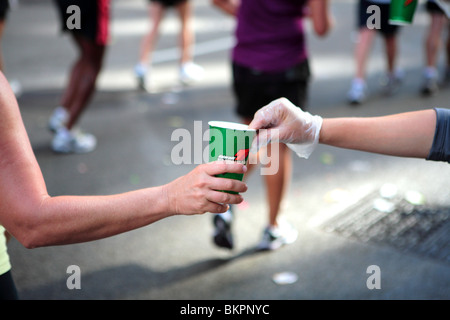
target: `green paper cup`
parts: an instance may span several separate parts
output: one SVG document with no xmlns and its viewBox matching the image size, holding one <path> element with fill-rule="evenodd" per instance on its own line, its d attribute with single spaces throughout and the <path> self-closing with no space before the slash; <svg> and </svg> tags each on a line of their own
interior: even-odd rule
<svg viewBox="0 0 450 320">
<path fill-rule="evenodd" d="M 247 164 L 249 150 L 256 133 L 255 129 L 249 129 L 247 125 L 237 123 L 221 121 L 210 121 L 209 124 L 210 133 L 209 148 L 209 161 L 225 160 L 232 161 L 244 164 Z M 243 174 L 231 173 L 224 173 L 217 176 L 226 178 L 240 180 L 241 182 L 243 178 Z M 235 193 L 237 192 L 226 191 L 230 193 Z"/>
<path fill-rule="evenodd" d="M 416 7 L 417 7 L 418 0 L 391 0 L 390 6 L 390 10 L 389 23 L 396 25 L 408 25 L 412 23 L 414 16 Z"/>
</svg>

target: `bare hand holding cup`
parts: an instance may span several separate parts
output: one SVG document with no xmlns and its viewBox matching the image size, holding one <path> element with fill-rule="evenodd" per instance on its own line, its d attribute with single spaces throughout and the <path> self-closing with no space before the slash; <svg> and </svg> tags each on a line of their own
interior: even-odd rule
<svg viewBox="0 0 450 320">
<path fill-rule="evenodd" d="M 247 169 L 245 165 L 237 163 L 225 161 L 216 161 L 197 166 L 194 170 L 164 186 L 166 198 L 168 202 L 169 210 L 175 214 L 183 214 L 187 215 L 194 214 L 199 214 L 207 212 L 216 213 L 224 213 L 228 208 L 228 204 L 237 204 L 242 202 L 243 198 L 239 193 L 247 191 L 247 186 L 244 182 L 234 179 L 216 177 L 217 174 L 229 173 L 244 174 Z M 220 190 L 234 191 L 238 194 L 235 194 L 219 191 Z"/>
</svg>

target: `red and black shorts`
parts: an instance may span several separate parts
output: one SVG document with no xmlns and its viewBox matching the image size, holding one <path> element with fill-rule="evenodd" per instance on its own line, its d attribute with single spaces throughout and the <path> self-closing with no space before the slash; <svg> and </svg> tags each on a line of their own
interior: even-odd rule
<svg viewBox="0 0 450 320">
<path fill-rule="evenodd" d="M 55 0 L 61 21 L 61 26 L 63 31 L 73 32 L 73 33 L 84 37 L 94 42 L 99 45 L 105 45 L 108 43 L 109 35 L 109 21 L 110 17 L 109 13 L 110 7 L 110 0 Z M 67 8 L 72 5 L 78 6 L 80 9 L 80 28 L 69 28 L 67 24 L 68 19 L 75 13 Z"/>
</svg>

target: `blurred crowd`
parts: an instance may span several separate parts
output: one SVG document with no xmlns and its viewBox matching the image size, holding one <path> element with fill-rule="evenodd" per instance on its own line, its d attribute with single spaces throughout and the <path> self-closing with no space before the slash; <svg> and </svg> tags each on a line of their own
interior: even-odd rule
<svg viewBox="0 0 450 320">
<path fill-rule="evenodd" d="M 308 48 L 306 23 L 310 23 L 312 33 L 323 39 L 332 31 L 335 21 L 330 9 L 333 0 L 211 0 L 210 4 L 236 20 L 235 41 L 230 53 L 231 83 L 235 100 L 235 112 L 243 124 L 259 129 L 279 126 L 286 136 L 265 146 L 278 154 L 269 161 L 279 161 L 277 172 L 263 177 L 266 189 L 267 223 L 257 248 L 261 250 L 274 250 L 297 239 L 297 231 L 280 217 L 281 207 L 286 195 L 292 172 L 292 143 L 302 147 L 301 156 L 307 158 L 318 143 L 393 155 L 421 157 L 429 160 L 448 161 L 442 150 L 448 152 L 446 137 L 448 110 L 442 109 L 382 119 L 357 122 L 353 119 L 328 120 L 307 113 L 309 86 L 311 80 L 310 59 L 315 53 Z M 0 178 L 6 181 L 0 193 L 5 198 L 1 223 L 9 231 L 27 247 L 33 247 L 89 241 L 135 229 L 171 215 L 213 212 L 214 242 L 220 248 L 233 249 L 234 243 L 231 228 L 234 218 L 233 206 L 244 201 L 238 193 L 248 189 L 241 181 L 224 182 L 216 177 L 221 172 L 251 173 L 253 166 L 230 165 L 200 166 L 189 174 L 159 188 L 140 190 L 106 199 L 101 197 L 81 198 L 48 197 L 31 149 L 21 148 L 26 142 L 24 128 L 19 126 L 18 112 L 4 85 L 0 103 L 13 107 L 0 109 L 5 123 L 2 145 L 14 147 L 0 151 L 5 158 Z M 84 153 L 94 151 L 97 145 L 96 137 L 78 127 L 79 120 L 91 102 L 96 90 L 97 81 L 103 67 L 111 33 L 111 0 L 53 0 L 53 4 L 58 14 L 61 30 L 69 35 L 77 53 L 67 74 L 67 81 L 58 103 L 48 118 L 48 128 L 53 134 L 51 148 L 57 154 Z M 355 107 L 365 102 L 368 94 L 366 65 L 370 57 L 374 38 L 380 34 L 385 46 L 385 81 L 381 84 L 386 95 L 395 94 L 403 82 L 403 74 L 398 68 L 398 40 L 403 26 L 390 24 L 389 13 L 391 0 L 360 0 L 354 2 L 358 32 L 354 50 L 354 75 L 347 93 L 348 103 Z M 142 0 L 142 9 L 148 11 L 149 28 L 136 49 L 136 63 L 130 67 L 135 77 L 137 89 L 149 95 L 149 79 L 152 75 L 152 57 L 160 32 L 161 23 L 168 10 L 174 10 L 179 20 L 179 84 L 192 85 L 203 78 L 204 68 L 194 62 L 195 33 L 193 26 L 195 0 Z M 432 96 L 450 83 L 450 39 L 448 18 L 443 1 L 428 0 L 423 2 L 429 21 L 423 45 L 423 78 L 419 92 L 425 96 Z M 8 13 L 20 0 L 0 0 L 0 43 L 8 23 Z M 161 202 L 161 194 L 170 200 L 166 208 L 148 218 L 148 207 Z M 10 278 L 0 277 L 0 289 L 15 293 L 14 285 Z M 2 245 L 0 252 L 5 257 L 0 276 L 9 272 L 10 267 L 6 253 L 6 245 Z M 441 69 L 438 63 L 438 55 L 441 49 L 445 50 L 446 62 Z M 9 173 L 9 163 L 19 163 L 14 168 L 21 180 Z M 372 18 L 381 19 L 375 29 L 367 22 Z M 5 70 L 0 48 L 0 75 Z M 31 226 L 35 238 L 29 236 L 24 226 Z M 37 206 L 42 211 L 38 218 L 32 215 Z M 48 225 L 46 232 L 34 232 L 37 228 Z M 32 200 L 22 205 L 19 196 Z M 19 219 L 8 212 L 22 212 Z M 38 206 L 31 202 L 44 196 Z M 228 194 L 217 190 L 230 190 L 236 193 Z M 35 219 L 45 218 L 45 223 Z M 15 222 L 23 218 L 26 222 Z M 372 11 L 374 4 L 378 10 Z"/>
<path fill-rule="evenodd" d="M 112 20 L 111 13 L 111 0 L 94 1 L 52 0 L 60 19 L 60 29 L 69 33 L 79 51 L 79 55 L 68 72 L 67 86 L 60 99 L 60 103 L 49 117 L 49 129 L 55 134 L 50 147 L 57 153 L 81 153 L 93 151 L 97 143 L 94 136 L 79 129 L 76 125 L 92 99 L 96 83 L 103 66 L 105 53 L 108 49 L 108 42 L 111 36 L 110 25 Z M 383 93 L 387 95 L 396 94 L 404 79 L 404 71 L 399 67 L 398 42 L 403 27 L 389 23 L 389 10 L 390 0 L 355 0 L 353 13 L 356 23 L 357 36 L 354 48 L 354 75 L 346 95 L 349 104 L 355 106 L 363 104 L 370 95 L 367 79 L 367 66 L 370 59 L 374 40 L 379 34 L 384 43 L 385 75 L 381 82 Z M 179 20 L 179 84 L 184 85 L 192 85 L 203 79 L 205 71 L 203 67 L 194 62 L 195 32 L 193 25 L 195 18 L 195 1 L 189 0 L 142 0 L 142 9 L 148 12 L 148 28 L 140 42 L 140 46 L 135 48 L 136 64 L 130 67 L 133 71 L 138 89 L 151 94 L 150 79 L 157 82 L 152 75 L 152 57 L 160 35 L 160 28 L 168 10 L 173 10 Z M 445 1 L 433 0 L 418 1 L 418 10 L 427 10 L 428 24 L 423 41 L 423 72 L 421 85 L 418 91 L 424 96 L 433 96 L 450 83 L 450 33 Z M 20 10 L 20 0 L 0 0 L 0 69 L 8 76 L 1 52 L 2 36 L 7 28 L 9 12 L 13 9 Z M 222 9 L 224 13 L 237 17 L 237 12 L 232 12 L 240 0 L 224 1 L 210 0 L 211 6 Z M 372 5 L 376 5 L 381 11 L 380 22 L 375 29 L 367 24 L 368 19 L 373 19 Z M 20 96 L 22 88 L 20 82 L 15 79 L 8 79 L 13 90 Z M 306 5 L 301 14 L 304 21 L 313 20 Z M 445 56 L 445 65 L 439 65 L 439 57 L 442 52 Z M 71 10 L 70 5 L 78 5 L 80 12 Z M 77 20 L 83 21 L 83 25 L 75 29 Z M 327 5 L 332 5 L 332 1 L 325 1 Z"/>
</svg>

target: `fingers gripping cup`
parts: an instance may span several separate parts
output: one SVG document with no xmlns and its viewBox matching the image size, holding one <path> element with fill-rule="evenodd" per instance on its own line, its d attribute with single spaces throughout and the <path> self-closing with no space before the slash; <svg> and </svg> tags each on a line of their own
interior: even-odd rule
<svg viewBox="0 0 450 320">
<path fill-rule="evenodd" d="M 390 14 L 389 23 L 396 25 L 407 25 L 412 23 L 414 15 L 418 0 L 391 0 L 390 7 Z"/>
<path fill-rule="evenodd" d="M 210 121 L 209 124 L 210 133 L 209 150 L 209 160 L 210 162 L 218 160 L 225 160 L 237 162 L 243 164 L 247 164 L 249 150 L 256 133 L 255 129 L 249 129 L 247 125 L 237 123 L 221 121 Z M 226 178 L 240 180 L 241 182 L 243 178 L 243 174 L 233 173 L 224 173 L 217 176 Z M 237 192 L 226 191 L 230 193 L 235 193 Z"/>
</svg>

